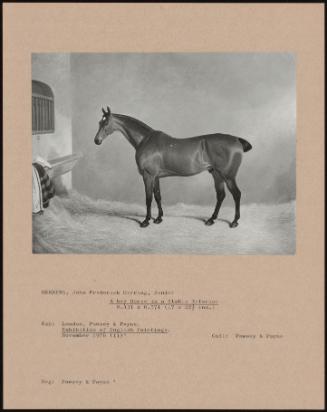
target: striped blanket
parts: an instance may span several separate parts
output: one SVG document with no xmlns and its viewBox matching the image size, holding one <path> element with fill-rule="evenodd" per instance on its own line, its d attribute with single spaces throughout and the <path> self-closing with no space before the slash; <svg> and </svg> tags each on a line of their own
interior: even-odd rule
<svg viewBox="0 0 327 412">
<path fill-rule="evenodd" d="M 37 181 L 39 192 L 39 207 L 33 205 L 33 210 L 34 213 L 38 213 L 49 206 L 50 199 L 55 195 L 55 190 L 54 186 L 49 177 L 45 169 L 41 165 L 37 163 L 33 163 L 34 170 L 36 170 L 38 177 Z M 35 209 L 40 209 L 38 210 L 34 210 Z M 34 191 L 34 186 L 33 189 Z"/>
</svg>

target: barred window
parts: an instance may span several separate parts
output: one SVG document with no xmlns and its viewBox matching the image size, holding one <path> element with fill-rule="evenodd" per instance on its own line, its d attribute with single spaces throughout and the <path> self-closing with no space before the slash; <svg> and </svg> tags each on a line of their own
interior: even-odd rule
<svg viewBox="0 0 327 412">
<path fill-rule="evenodd" d="M 53 133 L 55 129 L 54 116 L 54 95 L 50 87 L 46 84 L 40 81 L 32 80 L 32 134 Z"/>
</svg>

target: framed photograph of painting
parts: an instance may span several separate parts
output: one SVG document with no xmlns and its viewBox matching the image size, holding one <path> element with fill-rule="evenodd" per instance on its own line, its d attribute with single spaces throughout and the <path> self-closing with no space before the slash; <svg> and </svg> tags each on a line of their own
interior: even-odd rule
<svg viewBox="0 0 327 412">
<path fill-rule="evenodd" d="M 324 10 L 322 4 L 206 3 L 5 3 L 3 8 L 4 36 L 3 89 L 4 209 L 4 409 L 24 409 L 324 409 Z"/>
</svg>

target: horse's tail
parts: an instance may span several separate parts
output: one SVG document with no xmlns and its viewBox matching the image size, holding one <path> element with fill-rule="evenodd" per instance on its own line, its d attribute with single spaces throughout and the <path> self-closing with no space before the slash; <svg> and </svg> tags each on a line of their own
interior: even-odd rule
<svg viewBox="0 0 327 412">
<path fill-rule="evenodd" d="M 238 138 L 238 139 L 240 142 L 243 148 L 243 151 L 246 152 L 250 151 L 252 149 L 252 145 L 246 140 L 242 138 Z"/>
</svg>

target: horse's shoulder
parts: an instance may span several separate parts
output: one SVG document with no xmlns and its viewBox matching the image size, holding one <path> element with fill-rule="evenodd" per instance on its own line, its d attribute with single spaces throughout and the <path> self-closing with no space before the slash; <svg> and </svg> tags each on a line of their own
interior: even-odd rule
<svg viewBox="0 0 327 412">
<path fill-rule="evenodd" d="M 165 133 L 159 130 L 153 130 L 145 139 L 143 145 L 142 143 L 143 148 L 150 148 L 159 147 L 163 144 L 165 145 L 169 141 L 173 139 L 172 137 Z"/>
</svg>

